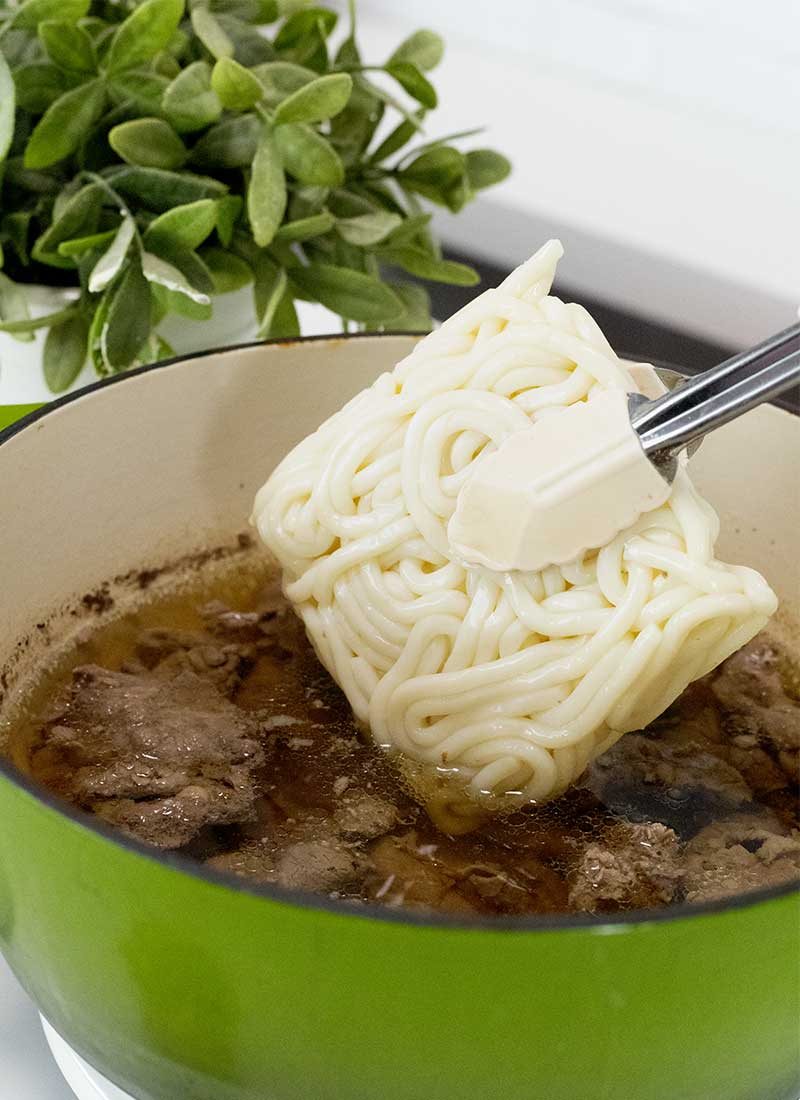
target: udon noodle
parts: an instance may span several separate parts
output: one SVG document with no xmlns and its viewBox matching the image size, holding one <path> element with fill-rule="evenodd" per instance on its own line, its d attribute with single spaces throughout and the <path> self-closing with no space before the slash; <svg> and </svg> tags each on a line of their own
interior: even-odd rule
<svg viewBox="0 0 800 1100">
<path fill-rule="evenodd" d="M 618 358 L 587 311 L 549 294 L 562 246 L 551 241 L 496 288 L 481 295 L 422 341 L 407 358 L 354 398 L 286 457 L 257 495 L 254 517 L 261 536 L 283 567 L 285 591 L 303 620 L 320 657 L 378 743 L 422 764 L 452 771 L 477 800 L 541 801 L 561 793 L 593 759 L 625 733 L 649 724 L 693 680 L 705 674 L 760 631 L 776 607 L 776 597 L 756 571 L 714 559 L 718 519 L 681 467 L 668 501 L 602 547 L 558 568 L 501 574 L 461 564 L 448 545 L 447 528 L 461 486 L 481 457 L 540 417 L 608 388 L 637 389 L 627 364 Z"/>
</svg>

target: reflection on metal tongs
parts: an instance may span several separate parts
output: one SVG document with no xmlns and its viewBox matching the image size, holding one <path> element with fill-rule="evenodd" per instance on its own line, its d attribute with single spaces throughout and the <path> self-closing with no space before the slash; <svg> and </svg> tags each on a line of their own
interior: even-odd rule
<svg viewBox="0 0 800 1100">
<path fill-rule="evenodd" d="M 673 481 L 677 465 L 677 456 L 685 447 L 692 455 L 706 434 L 800 383 L 800 323 L 775 335 L 753 348 L 728 359 L 721 364 L 682 383 L 660 398 L 651 401 L 636 394 L 629 396 L 630 423 L 638 436 L 644 452 L 667 480 Z"/>
</svg>

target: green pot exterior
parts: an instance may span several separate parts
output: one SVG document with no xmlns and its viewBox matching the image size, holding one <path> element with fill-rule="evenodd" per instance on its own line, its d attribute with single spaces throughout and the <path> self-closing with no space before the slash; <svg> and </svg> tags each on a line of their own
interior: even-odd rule
<svg viewBox="0 0 800 1100">
<path fill-rule="evenodd" d="M 638 1100 L 788 1100 L 798 1093 L 797 976 L 798 895 L 719 912 L 680 919 L 551 930 L 460 928 L 378 919 L 289 903 L 228 888 L 149 857 L 71 820 L 3 777 L 0 782 L 0 930 L 4 954 L 46 1017 L 87 1061 L 139 1100 Z"/>
</svg>

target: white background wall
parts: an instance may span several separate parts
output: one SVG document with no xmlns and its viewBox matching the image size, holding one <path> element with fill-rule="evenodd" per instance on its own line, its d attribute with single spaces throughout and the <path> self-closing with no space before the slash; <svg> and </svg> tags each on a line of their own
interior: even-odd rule
<svg viewBox="0 0 800 1100">
<path fill-rule="evenodd" d="M 429 26 L 445 35 L 448 50 L 434 77 L 442 104 L 428 124 L 431 135 L 478 123 L 489 125 L 480 141 L 506 151 L 516 166 L 511 179 L 456 219 L 443 216 L 439 224 L 450 241 L 506 263 L 521 261 L 546 235 L 559 234 L 568 248 L 561 275 L 570 286 L 718 340 L 741 344 L 791 322 L 800 299 L 800 0 L 560 0 L 360 0 L 363 52 L 379 59 L 416 26 Z"/>
</svg>

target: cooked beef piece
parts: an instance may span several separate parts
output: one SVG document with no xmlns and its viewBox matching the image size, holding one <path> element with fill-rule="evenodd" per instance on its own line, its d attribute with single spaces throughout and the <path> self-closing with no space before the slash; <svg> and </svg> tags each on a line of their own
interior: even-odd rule
<svg viewBox="0 0 800 1100">
<path fill-rule="evenodd" d="M 357 880 L 363 869 L 362 861 L 353 849 L 345 844 L 334 840 L 316 840 L 300 841 L 285 848 L 278 857 L 276 867 L 276 879 L 282 886 L 293 889 L 327 893 L 340 890 Z"/>
<path fill-rule="evenodd" d="M 592 763 L 586 774 L 585 783 L 612 811 L 633 821 L 660 821 L 685 837 L 691 835 L 722 811 L 730 810 L 751 800 L 750 789 L 739 771 L 707 743 L 688 736 L 673 737 L 661 727 L 656 727 L 653 734 L 626 734 L 607 752 Z"/>
<path fill-rule="evenodd" d="M 800 756 L 800 701 L 788 684 L 788 660 L 774 644 L 762 637 L 758 637 L 727 660 L 712 683 L 712 690 L 724 710 L 723 724 L 734 746 L 747 749 L 755 745 L 772 752 L 791 783 L 797 783 L 800 778 L 798 767 Z"/>
<path fill-rule="evenodd" d="M 685 853 L 685 895 L 687 901 L 710 901 L 751 890 L 777 885 L 800 878 L 800 833 L 787 834 L 777 819 L 768 814 L 753 814 L 733 815 L 704 828 L 687 845 Z"/>
<path fill-rule="evenodd" d="M 572 871 L 569 898 L 571 908 L 592 912 L 610 912 L 633 908 L 647 908 L 666 904 L 674 898 L 680 887 L 682 875 L 678 838 L 675 832 L 660 823 L 629 824 L 620 822 L 607 829 L 602 839 L 587 846 Z"/>
<path fill-rule="evenodd" d="M 145 669 L 152 670 L 159 676 L 171 677 L 187 670 L 207 680 L 229 696 L 233 693 L 256 658 L 256 646 L 250 642 L 225 642 L 211 634 L 201 632 L 156 628 L 142 631 L 136 646 L 136 656 Z"/>
<path fill-rule="evenodd" d="M 335 824 L 341 833 L 364 838 L 374 838 L 390 831 L 398 821 L 398 810 L 394 803 L 358 789 L 344 793 L 334 815 Z"/>
<path fill-rule="evenodd" d="M 216 870 L 263 882 L 274 882 L 276 877 L 274 854 L 269 846 L 260 843 L 238 847 L 232 850 L 215 855 L 205 861 L 206 865 Z"/>
<path fill-rule="evenodd" d="M 223 698 L 210 683 L 188 671 L 168 680 L 147 674 L 138 676 L 89 665 L 75 669 L 71 684 L 40 728 L 39 742 L 32 755 L 33 771 L 63 796 L 146 841 L 168 849 L 185 845 L 205 826 L 245 821 L 252 815 L 255 797 L 254 770 L 263 763 L 264 753 L 257 740 L 258 724 Z"/>
</svg>

